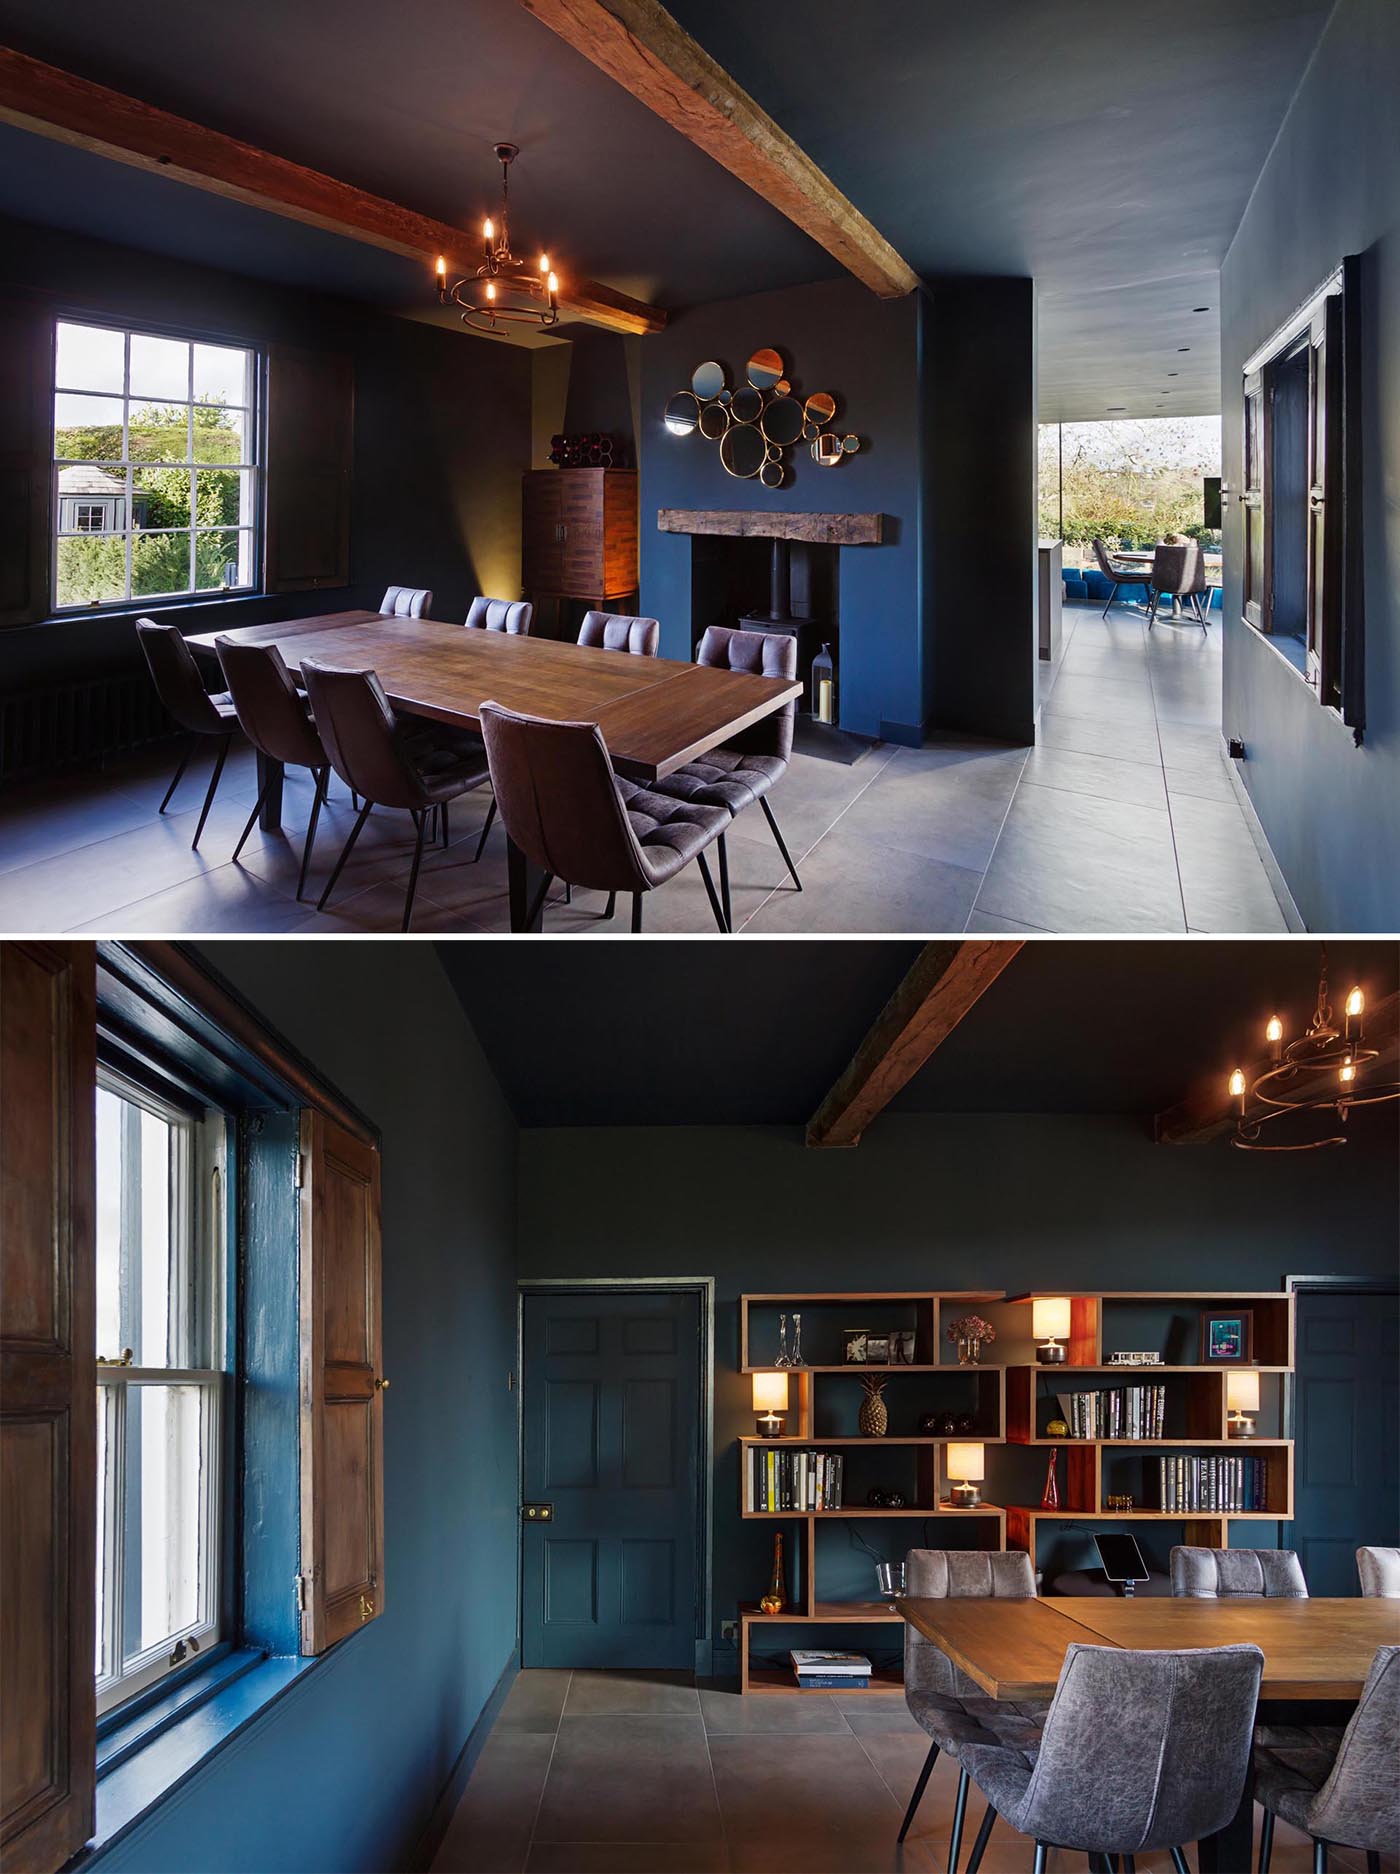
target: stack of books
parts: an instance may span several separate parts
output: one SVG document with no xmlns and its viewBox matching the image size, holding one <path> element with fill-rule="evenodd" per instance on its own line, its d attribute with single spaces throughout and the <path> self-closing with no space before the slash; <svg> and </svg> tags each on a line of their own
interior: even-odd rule
<svg viewBox="0 0 1400 1874">
<path fill-rule="evenodd" d="M 867 1656 L 852 1652 L 798 1649 L 790 1651 L 790 1658 L 800 1689 L 825 1689 L 848 1690 L 866 1688 L 870 1685 L 871 1663 Z"/>
<path fill-rule="evenodd" d="M 1164 1511 L 1246 1513 L 1266 1511 L 1268 1490 L 1267 1465 L 1262 1457 L 1255 1455 L 1235 1457 L 1165 1457 L 1158 1460 L 1160 1508 Z"/>
<path fill-rule="evenodd" d="M 844 1458 L 815 1451 L 756 1446 L 750 1447 L 746 1484 L 746 1507 L 751 1511 L 800 1512 L 842 1508 Z"/>
<path fill-rule="evenodd" d="M 1164 1436 L 1166 1389 L 1164 1385 L 1155 1384 L 1056 1396 L 1060 1414 L 1070 1428 L 1070 1437 L 1149 1440 Z"/>
</svg>

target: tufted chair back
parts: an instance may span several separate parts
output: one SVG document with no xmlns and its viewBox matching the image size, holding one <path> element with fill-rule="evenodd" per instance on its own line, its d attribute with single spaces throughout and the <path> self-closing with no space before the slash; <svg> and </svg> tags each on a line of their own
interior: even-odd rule
<svg viewBox="0 0 1400 1874">
<path fill-rule="evenodd" d="M 1029 1556 L 1024 1551 L 946 1551 L 913 1549 L 906 1556 L 906 1592 L 911 1596 L 930 1598 L 1036 1599 L 1035 1579 Z M 905 1693 L 934 1692 L 959 1696 L 980 1695 L 981 1688 L 959 1671 L 934 1643 L 906 1622 L 905 1629 Z"/>
<path fill-rule="evenodd" d="M 1255 1645 L 1171 1651 L 1144 1651 L 1075 1644 L 1069 1646 L 1034 1765 L 1018 1799 L 1000 1801 L 996 1770 L 983 1779 L 984 1759 L 1008 1754 L 974 1746 L 963 1755 L 967 1769 L 1014 1828 L 1037 1839 L 1090 1852 L 1139 1853 L 1198 1840 L 1223 1828 L 1238 1809 L 1250 1760 L 1263 1654 Z"/>
<path fill-rule="evenodd" d="M 751 632 L 711 625 L 702 636 L 696 660 L 701 665 L 738 670 L 766 677 L 792 679 L 796 674 L 797 640 L 787 635 Z M 795 698 L 780 711 L 771 714 L 734 737 L 726 746 L 750 754 L 763 754 L 790 760 L 793 742 L 796 705 Z"/>
<path fill-rule="evenodd" d="M 432 591 L 428 589 L 416 589 L 398 586 L 390 586 L 385 593 L 380 609 L 382 615 L 420 618 L 430 611 L 432 603 Z"/>
<path fill-rule="evenodd" d="M 327 758 L 319 738 L 276 644 L 240 643 L 223 634 L 215 639 L 215 646 L 240 724 L 252 745 L 262 754 L 281 763 L 317 769 L 324 766 Z"/>
<path fill-rule="evenodd" d="M 1308 1598 L 1308 1588 L 1296 1553 L 1285 1550 L 1247 1549 L 1234 1550 L 1178 1545 L 1170 1550 L 1171 1591 L 1174 1597 L 1205 1598 L 1259 1597 Z"/>
<path fill-rule="evenodd" d="M 479 596 L 472 601 L 465 623 L 467 628 L 516 635 L 529 635 L 533 616 L 533 603 L 525 601 L 510 601 Z"/>
<path fill-rule="evenodd" d="M 1169 595 L 1184 595 L 1203 588 L 1203 583 L 1198 586 L 1195 582 L 1202 574 L 1203 562 L 1198 543 L 1190 542 L 1186 544 L 1157 545 L 1154 550 L 1151 584 L 1158 593 Z"/>
<path fill-rule="evenodd" d="M 138 640 L 162 704 L 179 725 L 192 733 L 221 735 L 229 733 L 229 724 L 221 717 L 206 691 L 193 655 L 176 626 L 141 617 L 136 624 Z"/>
<path fill-rule="evenodd" d="M 1361 1592 L 1364 1597 L 1400 1598 L 1400 1548 L 1366 1546 L 1358 1549 L 1356 1555 Z"/>
<path fill-rule="evenodd" d="M 659 652 L 659 621 L 653 618 L 628 616 L 590 609 L 583 617 L 577 641 L 581 645 L 655 657 Z"/>
<path fill-rule="evenodd" d="M 1092 544 L 1092 548 L 1097 566 L 1100 572 L 1112 581 L 1121 578 L 1115 568 L 1102 538 L 1094 537 Z"/>
<path fill-rule="evenodd" d="M 1396 1772 L 1397 1739 L 1400 1735 L 1400 1644 L 1378 1648 L 1360 1700 L 1345 1730 L 1330 1774 L 1318 1792 L 1307 1815 L 1308 1833 L 1321 1840 L 1390 1854 L 1400 1836 L 1400 1778 Z M 1275 1754 L 1286 1757 L 1287 1747 L 1275 1747 Z"/>
<path fill-rule="evenodd" d="M 638 891 L 650 888 L 651 877 L 618 791 L 602 732 L 595 723 L 550 720 L 521 715 L 489 700 L 481 705 L 479 717 L 498 809 L 510 839 L 537 865 L 572 884 L 608 891 Z"/>
<path fill-rule="evenodd" d="M 416 810 L 429 803 L 417 774 L 401 752 L 398 720 L 373 669 L 351 670 L 324 665 L 307 658 L 301 666 L 321 740 L 335 770 L 348 787 L 378 805 Z"/>
</svg>

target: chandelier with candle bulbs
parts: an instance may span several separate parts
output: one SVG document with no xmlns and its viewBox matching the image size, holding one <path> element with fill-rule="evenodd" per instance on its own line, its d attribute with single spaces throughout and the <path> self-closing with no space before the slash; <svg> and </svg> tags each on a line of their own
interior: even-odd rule
<svg viewBox="0 0 1400 1874">
<path fill-rule="evenodd" d="M 1344 1129 L 1351 1109 L 1400 1099 L 1400 1082 L 1367 1080 L 1366 1071 L 1379 1057 L 1379 1049 L 1365 1045 L 1365 995 L 1359 984 L 1350 989 L 1345 999 L 1339 1028 L 1330 999 L 1327 953 L 1323 947 L 1315 1009 L 1303 1034 L 1285 1043 L 1283 1020 L 1275 1013 L 1264 1026 L 1270 1064 L 1251 1082 L 1242 1068 L 1232 1070 L 1227 1089 L 1238 1110 L 1231 1143 L 1242 1150 L 1296 1152 L 1346 1144 L 1345 1131 L 1327 1131 L 1333 1124 Z M 1265 1138 L 1264 1127 L 1289 1116 L 1312 1115 L 1311 1128 L 1319 1136 Z"/>
<path fill-rule="evenodd" d="M 436 270 L 439 303 L 460 306 L 462 322 L 474 330 L 497 332 L 503 323 L 528 323 L 546 330 L 558 322 L 558 281 L 546 252 L 540 254 L 537 268 L 518 260 L 511 250 L 508 217 L 509 169 L 520 151 L 515 144 L 497 143 L 495 153 L 502 166 L 502 195 L 498 221 L 489 216 L 482 223 L 483 261 L 474 274 L 448 282 L 446 257 L 438 255 Z"/>
</svg>

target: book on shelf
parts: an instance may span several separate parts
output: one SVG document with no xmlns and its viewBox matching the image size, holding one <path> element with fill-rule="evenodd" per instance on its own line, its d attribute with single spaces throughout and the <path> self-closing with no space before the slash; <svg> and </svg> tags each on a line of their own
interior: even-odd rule
<svg viewBox="0 0 1400 1874">
<path fill-rule="evenodd" d="M 847 1676 L 817 1673 L 802 1673 L 797 1675 L 798 1687 L 803 1690 L 857 1690 L 870 1688 L 869 1676 Z"/>
<path fill-rule="evenodd" d="M 778 1513 L 805 1513 L 842 1508 L 844 1457 L 813 1450 L 752 1446 L 748 1448 L 749 1462 L 746 1481 L 746 1507 L 751 1511 Z"/>
<path fill-rule="evenodd" d="M 1150 1441 L 1164 1436 L 1166 1389 L 1161 1383 L 1055 1395 L 1059 1415 L 1069 1427 L 1069 1438 L 1135 1440 Z"/>
<path fill-rule="evenodd" d="M 790 1651 L 789 1658 L 799 1685 L 805 1689 L 831 1688 L 848 1690 L 868 1687 L 871 1675 L 871 1662 L 867 1656 L 852 1652 L 818 1649 L 795 1649 Z"/>
<path fill-rule="evenodd" d="M 1267 1463 L 1261 1455 L 1237 1455 L 1202 1457 L 1174 1456 L 1157 1459 L 1159 1506 L 1163 1512 L 1269 1514 Z"/>
</svg>

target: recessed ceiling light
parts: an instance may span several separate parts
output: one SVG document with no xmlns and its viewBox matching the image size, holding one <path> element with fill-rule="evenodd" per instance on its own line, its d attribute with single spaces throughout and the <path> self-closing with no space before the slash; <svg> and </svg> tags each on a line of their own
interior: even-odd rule
<svg viewBox="0 0 1400 1874">
<path fill-rule="evenodd" d="M 1176 377 L 1180 373 L 1176 371 L 1172 371 L 1165 374 L 1169 377 Z"/>
<path fill-rule="evenodd" d="M 1191 347 L 1181 347 L 1177 349 L 1179 353 L 1186 353 L 1190 351 Z"/>
<path fill-rule="evenodd" d="M 1127 408 L 1124 406 L 1113 406 L 1111 407 L 1106 407 L 1106 413 L 1110 414 L 1121 413 Z"/>
<path fill-rule="evenodd" d="M 1208 312 L 1211 308 L 1207 306 L 1197 306 L 1192 309 L 1193 312 L 1198 314 Z"/>
</svg>

